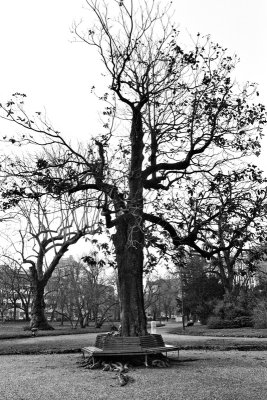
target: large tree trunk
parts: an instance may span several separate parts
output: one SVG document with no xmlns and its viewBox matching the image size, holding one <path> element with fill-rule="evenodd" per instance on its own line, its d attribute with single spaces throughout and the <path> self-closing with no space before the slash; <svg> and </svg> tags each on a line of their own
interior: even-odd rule
<svg viewBox="0 0 267 400">
<path fill-rule="evenodd" d="M 35 268 L 30 268 L 31 272 L 31 278 L 32 294 L 33 300 L 32 298 L 31 313 L 31 328 L 36 328 L 40 330 L 50 330 L 54 329 L 48 322 L 45 313 L 44 290 L 45 286 L 43 282 L 38 280 L 37 274 Z"/>
<path fill-rule="evenodd" d="M 117 232 L 113 237 L 116 253 L 118 272 L 120 303 L 120 315 L 122 334 L 124 336 L 141 336 L 147 334 L 145 308 L 144 308 L 143 285 L 143 247 L 141 243 L 136 243 L 135 246 L 131 243 L 129 243 L 129 234 L 132 227 L 126 222 L 122 222 L 117 228 Z"/>
<path fill-rule="evenodd" d="M 122 335 L 127 336 L 141 336 L 147 334 L 145 309 L 144 305 L 143 282 L 143 250 L 144 246 L 143 215 L 143 183 L 142 174 L 143 152 L 144 145 L 143 140 L 141 105 L 133 109 L 131 132 L 130 136 L 131 144 L 131 153 L 130 170 L 128 182 L 129 186 L 129 195 L 127 203 L 127 211 L 117 226 L 117 231 L 113 238 L 116 252 L 118 270 L 119 290 L 121 310 L 121 319 Z"/>
</svg>

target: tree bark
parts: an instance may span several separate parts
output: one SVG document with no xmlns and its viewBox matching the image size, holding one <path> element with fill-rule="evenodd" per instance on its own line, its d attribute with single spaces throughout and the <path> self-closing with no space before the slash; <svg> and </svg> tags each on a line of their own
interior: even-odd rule
<svg viewBox="0 0 267 400">
<path fill-rule="evenodd" d="M 45 315 L 45 308 L 44 293 L 45 285 L 42 281 L 38 280 L 37 272 L 34 267 L 30 267 L 31 275 L 32 297 L 33 296 L 31 308 L 31 325 L 30 323 L 31 328 L 37 328 L 40 330 L 53 330 L 54 328 L 49 324 Z"/>
<path fill-rule="evenodd" d="M 142 336 L 147 334 L 146 321 L 146 317 L 144 305 L 143 288 L 143 246 L 139 242 L 135 247 L 130 245 L 128 238 L 131 233 L 132 226 L 126 223 L 122 223 L 117 228 L 117 232 L 113 236 L 113 240 L 116 252 L 120 297 L 120 309 L 121 331 L 123 336 Z"/>
<path fill-rule="evenodd" d="M 143 282 L 143 263 L 144 259 L 143 254 L 144 243 L 143 220 L 143 183 L 142 174 L 143 152 L 144 147 L 141 108 L 140 102 L 139 106 L 132 108 L 132 121 L 130 137 L 131 143 L 131 155 L 130 168 L 128 180 L 129 194 L 127 204 L 127 208 L 122 216 L 116 226 L 116 232 L 113 236 L 117 262 L 120 303 L 121 331 L 123 336 L 142 336 L 147 334 L 145 309 L 144 305 Z"/>
</svg>

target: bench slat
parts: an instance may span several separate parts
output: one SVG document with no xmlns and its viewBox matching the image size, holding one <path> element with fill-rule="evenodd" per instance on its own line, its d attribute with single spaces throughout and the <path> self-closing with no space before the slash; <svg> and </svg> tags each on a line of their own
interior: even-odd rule
<svg viewBox="0 0 267 400">
<path fill-rule="evenodd" d="M 165 346 L 161 347 L 157 347 L 147 348 L 144 350 L 151 352 L 156 352 L 154 351 L 161 352 L 166 352 L 179 350 L 179 347 L 169 346 Z"/>
<path fill-rule="evenodd" d="M 157 353 L 159 353 L 173 351 L 179 350 L 179 347 L 168 345 L 166 346 L 160 347 L 144 348 L 140 350 L 141 349 L 118 349 L 107 349 L 103 350 L 95 347 L 88 347 L 82 348 L 82 352 L 86 352 L 93 355 L 96 354 L 99 356 L 110 355 L 118 355 L 122 354 L 127 355 L 136 354 Z"/>
</svg>

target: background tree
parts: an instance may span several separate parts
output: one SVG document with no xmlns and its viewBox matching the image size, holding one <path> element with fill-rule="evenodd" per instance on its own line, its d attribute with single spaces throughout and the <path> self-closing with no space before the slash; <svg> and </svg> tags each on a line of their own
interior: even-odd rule
<svg viewBox="0 0 267 400">
<path fill-rule="evenodd" d="M 221 280 L 226 292 L 231 292 L 238 280 L 246 284 L 252 276 L 265 253 L 264 247 L 259 251 L 260 244 L 265 242 L 267 194 L 266 181 L 261 172 L 254 166 L 249 165 L 231 172 L 218 171 L 213 177 L 203 174 L 196 178 L 189 178 L 184 185 L 180 185 L 180 192 L 168 199 L 169 214 L 168 218 L 186 234 L 195 226 L 199 225 L 198 236 L 194 246 L 196 250 L 201 249 L 207 252 L 206 256 L 211 260 L 209 272 L 214 274 Z M 161 235 L 161 250 L 163 254 L 170 246 L 167 241 L 168 237 L 164 231 Z M 185 253 L 181 252 L 181 263 Z M 174 248 L 174 255 L 179 255 Z M 159 243 L 155 240 L 155 246 Z"/>
<path fill-rule="evenodd" d="M 99 135 L 91 145 L 82 152 L 75 150 L 44 119 L 41 127 L 40 122 L 28 117 L 23 108 L 21 96 L 16 95 L 10 102 L 2 106 L 2 117 L 12 121 L 29 130 L 45 134 L 46 143 L 58 142 L 66 149 L 65 154 L 55 158 L 54 162 L 45 166 L 51 173 L 43 178 L 43 185 L 55 191 L 67 190 L 71 193 L 79 192 L 81 196 L 91 190 L 95 192 L 106 219 L 106 226 L 115 230 L 112 237 L 116 253 L 121 310 L 122 334 L 128 336 L 147 335 L 143 293 L 143 276 L 145 233 L 148 226 L 165 230 L 176 247 L 188 244 L 205 256 L 215 253 L 219 249 L 205 250 L 196 244 L 200 229 L 206 221 L 192 225 L 186 234 L 168 218 L 169 206 L 165 199 L 165 193 L 177 193 L 181 181 L 187 176 L 202 171 L 215 171 L 221 163 L 230 166 L 232 160 L 259 151 L 259 140 L 265 120 L 265 110 L 261 104 L 250 104 L 249 100 L 256 87 L 248 84 L 241 89 L 230 77 L 237 59 L 227 56 L 225 49 L 198 35 L 190 50 L 180 47 L 179 33 L 170 20 L 168 7 L 161 7 L 158 2 L 114 1 L 112 7 L 101 1 L 87 0 L 88 7 L 96 21 L 84 35 L 78 25 L 74 27 L 75 34 L 84 42 L 95 47 L 106 69 L 108 88 L 102 99 L 108 103 L 105 112 L 108 120 L 105 124 L 107 132 Z M 63 186 L 53 176 L 54 165 L 64 165 L 66 172 Z M 28 137 L 28 141 L 36 143 L 39 139 Z M 42 173 L 44 167 L 39 164 L 38 173 Z"/>
<path fill-rule="evenodd" d="M 17 177 L 11 189 L 5 189 L 3 196 L 3 208 L 9 209 L 14 203 L 15 207 L 11 211 L 16 217 L 16 221 L 8 227 L 8 232 L 13 231 L 19 233 L 10 238 L 14 255 L 13 258 L 16 262 L 20 262 L 24 267 L 29 266 L 28 274 L 31 285 L 32 304 L 31 305 L 31 326 L 40 329 L 52 329 L 47 321 L 45 314 L 45 305 L 44 298 L 45 288 L 60 260 L 68 250 L 70 246 L 78 242 L 79 239 L 89 233 L 93 232 L 93 226 L 95 221 L 90 221 L 90 212 L 78 203 L 75 203 L 74 197 L 65 196 L 58 199 L 48 194 L 41 193 L 40 186 L 30 186 L 31 181 L 26 181 L 25 177 L 21 187 L 19 186 L 20 182 Z M 25 189 L 25 182 L 28 184 Z M 23 190 L 23 196 L 20 195 Z"/>
<path fill-rule="evenodd" d="M 96 327 L 101 327 L 104 321 L 111 316 L 114 320 L 114 314 L 115 308 L 118 304 L 118 300 L 115 294 L 115 289 L 114 274 L 110 273 L 109 277 L 105 270 L 106 262 L 103 258 L 99 258 L 99 255 L 95 252 L 90 253 L 92 254 L 82 257 L 83 262 L 86 263 L 85 274 L 87 277 L 87 283 L 88 287 L 87 292 L 90 296 L 90 308 L 89 308 L 91 317 L 94 321 Z"/>
<path fill-rule="evenodd" d="M 50 306 L 53 310 L 53 315 L 58 315 L 62 317 L 62 321 L 67 318 L 75 328 L 79 324 L 82 329 L 88 325 L 90 321 L 94 321 L 95 327 L 100 327 L 106 319 L 114 319 L 115 308 L 118 304 L 118 300 L 116 295 L 114 277 L 113 271 L 108 271 L 107 260 L 102 259 L 99 252 L 93 252 L 83 257 L 84 261 L 76 261 L 71 257 L 62 260 L 59 264 L 48 286 L 48 291 L 47 300 Z"/>
<path fill-rule="evenodd" d="M 179 302 L 181 307 L 181 301 L 183 300 L 183 312 L 187 319 L 187 320 L 191 319 L 195 320 L 199 319 L 202 324 L 206 323 L 209 316 L 211 315 L 218 300 L 222 299 L 224 294 L 224 290 L 223 286 L 219 280 L 218 277 L 214 276 L 207 272 L 209 266 L 205 260 L 196 254 L 188 256 L 184 267 L 180 268 L 178 272 L 182 281 L 183 299 L 181 297 L 181 292 L 179 296 Z"/>
<path fill-rule="evenodd" d="M 206 207 L 207 216 L 214 214 L 211 208 L 216 208 L 218 211 L 217 217 L 208 225 L 201 238 L 204 248 L 216 249 L 218 250 L 211 258 L 211 271 L 219 277 L 224 287 L 225 292 L 230 294 L 236 289 L 237 285 L 246 287 L 257 268 L 257 264 L 259 260 L 259 252 L 255 258 L 255 246 L 258 247 L 266 238 L 265 234 L 267 221 L 266 216 L 267 198 L 266 179 L 262 177 L 262 172 L 258 170 L 253 166 L 251 166 L 241 171 L 235 171 L 230 174 L 219 173 L 207 186 L 211 190 L 212 200 Z"/>
<path fill-rule="evenodd" d="M 28 275 L 21 265 L 13 260 L 8 263 L 6 256 L 4 261 L 3 259 L 3 264 L 0 268 L 0 285 L 2 309 L 2 319 L 7 315 L 7 311 L 11 308 L 13 309 L 13 319 L 16 320 L 17 316 L 17 310 L 22 310 L 24 314 L 24 319 L 29 322 L 30 318 L 31 290 L 30 280 Z"/>
<path fill-rule="evenodd" d="M 152 316 L 153 320 L 161 319 L 162 317 L 166 319 L 172 318 L 173 315 L 176 314 L 177 302 L 177 298 L 179 291 L 179 280 L 171 276 L 159 277 L 147 279 L 146 282 L 144 295 L 145 299 L 145 308 L 148 314 Z"/>
</svg>

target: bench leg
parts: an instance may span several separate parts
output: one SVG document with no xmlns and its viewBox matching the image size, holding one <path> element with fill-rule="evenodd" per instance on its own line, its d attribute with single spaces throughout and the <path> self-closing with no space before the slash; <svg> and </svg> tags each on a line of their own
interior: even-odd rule
<svg viewBox="0 0 267 400">
<path fill-rule="evenodd" d="M 147 354 L 145 354 L 145 366 L 148 367 L 149 367 L 147 358 Z"/>
</svg>

